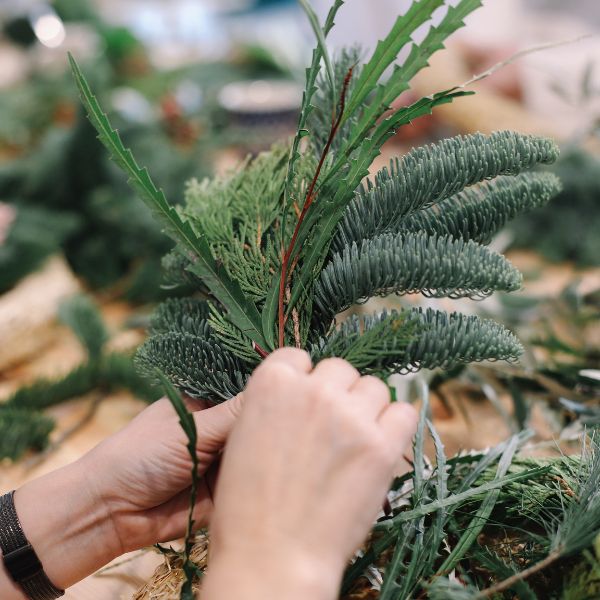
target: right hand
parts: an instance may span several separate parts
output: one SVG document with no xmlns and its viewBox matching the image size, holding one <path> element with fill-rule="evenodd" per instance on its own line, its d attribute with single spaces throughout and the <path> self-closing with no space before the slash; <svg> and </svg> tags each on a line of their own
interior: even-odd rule
<svg viewBox="0 0 600 600">
<path fill-rule="evenodd" d="M 381 506 L 394 474 L 394 469 L 415 432 L 417 416 L 412 407 L 404 403 L 391 403 L 387 385 L 373 377 L 363 377 L 348 363 L 340 359 L 323 360 L 313 370 L 308 353 L 286 347 L 271 354 L 252 376 L 244 393 L 244 406 L 226 445 L 215 497 L 215 509 L 211 522 L 211 561 L 202 596 L 204 600 L 310 598 L 314 600 L 337 597 L 339 583 L 347 561 L 365 539 Z"/>
</svg>

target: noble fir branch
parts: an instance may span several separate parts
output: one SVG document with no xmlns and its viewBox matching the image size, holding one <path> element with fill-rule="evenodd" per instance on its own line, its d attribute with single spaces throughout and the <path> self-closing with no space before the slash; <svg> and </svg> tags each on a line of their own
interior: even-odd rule
<svg viewBox="0 0 600 600">
<path fill-rule="evenodd" d="M 251 369 L 238 357 L 222 346 L 220 341 L 213 335 L 199 336 L 189 333 L 172 332 L 153 335 L 139 349 L 136 356 L 136 366 L 146 376 L 153 377 L 157 369 L 164 373 L 176 386 L 190 396 L 216 402 L 227 400 L 242 391 Z M 205 322 L 205 331 L 210 331 L 210 326 Z"/>
<path fill-rule="evenodd" d="M 185 298 L 171 298 L 160 304 L 155 311 L 151 319 L 150 328 L 151 333 L 155 334 L 172 332 L 183 333 L 190 333 L 194 335 L 205 335 L 206 322 L 210 314 L 209 304 L 205 301 L 189 297 Z"/>
<path fill-rule="evenodd" d="M 342 253 L 334 254 L 321 273 L 315 287 L 315 307 L 324 314 L 332 316 L 372 296 L 387 296 L 391 294 L 422 293 L 426 296 L 455 298 L 462 297 L 483 298 L 496 291 L 515 291 L 521 287 L 522 276 L 503 256 L 473 242 L 445 236 L 429 235 L 423 232 L 401 234 L 385 234 L 345 248 Z"/>
<path fill-rule="evenodd" d="M 403 157 L 392 161 L 389 168 L 384 168 L 360 190 L 345 212 L 337 230 L 332 248 L 338 251 L 346 245 L 366 239 L 382 232 L 399 229 L 404 218 L 416 211 L 426 208 L 447 198 L 476 183 L 502 175 L 516 175 L 538 164 L 550 164 L 558 157 L 558 149 L 555 143 L 545 138 L 521 135 L 510 131 L 502 131 L 487 136 L 480 134 L 450 138 L 434 144 L 414 149 Z"/>
<path fill-rule="evenodd" d="M 342 356 L 355 361 L 355 366 L 364 372 L 406 373 L 424 368 L 440 368 L 448 369 L 460 363 L 478 362 L 488 360 L 515 360 L 522 354 L 523 348 L 515 336 L 501 325 L 491 320 L 456 313 L 448 314 L 442 311 L 414 309 L 400 312 L 394 311 L 374 315 L 350 316 L 328 334 L 319 338 L 312 346 L 311 353 L 315 360 L 335 356 Z M 360 336 L 368 335 L 368 341 L 355 352 L 352 347 Z M 375 328 L 376 336 L 370 333 Z"/>
<path fill-rule="evenodd" d="M 440 202 L 432 207 L 415 212 L 406 217 L 400 224 L 400 231 L 425 232 L 429 235 L 450 235 L 456 239 L 472 240 L 480 244 L 488 244 L 496 233 L 510 220 L 518 215 L 543 206 L 559 193 L 561 189 L 560 179 L 550 173 L 525 173 L 512 177 L 502 177 L 465 190 Z"/>
<path fill-rule="evenodd" d="M 405 315 L 395 312 L 377 317 L 365 316 L 361 318 L 354 316 L 350 317 L 326 336 L 317 341 L 313 347 L 312 354 L 315 360 L 321 360 L 333 357 L 342 357 L 363 373 L 379 374 L 384 377 L 390 369 L 390 363 L 396 360 L 416 333 L 415 328 L 407 322 Z"/>
<path fill-rule="evenodd" d="M 500 360 L 515 361 L 522 355 L 523 348 L 516 336 L 498 323 L 490 319 L 482 319 L 476 316 L 468 316 L 458 313 L 447 313 L 430 309 L 414 309 L 409 311 L 408 320 L 420 331 L 420 335 L 407 346 L 403 360 L 395 367 L 401 371 L 413 371 L 422 368 L 434 368 L 439 367 L 447 369 L 460 363 L 478 362 L 488 360 Z"/>
</svg>

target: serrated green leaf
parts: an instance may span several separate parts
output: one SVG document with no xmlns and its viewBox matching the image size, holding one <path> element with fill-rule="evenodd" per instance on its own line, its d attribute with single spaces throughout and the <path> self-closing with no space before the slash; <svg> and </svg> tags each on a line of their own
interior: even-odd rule
<svg viewBox="0 0 600 600">
<path fill-rule="evenodd" d="M 363 105 L 369 95 L 375 87 L 388 67 L 393 63 L 404 46 L 410 42 L 411 36 L 418 28 L 429 20 L 436 9 L 443 5 L 443 0 L 418 0 L 413 2 L 406 13 L 398 17 L 393 27 L 385 39 L 379 42 L 372 56 L 362 70 L 359 78 L 355 85 L 353 94 L 347 105 L 343 121 L 347 120 L 357 109 Z"/>
<path fill-rule="evenodd" d="M 326 67 L 327 76 L 329 80 L 331 90 L 333 94 L 335 93 L 335 83 L 334 70 L 326 43 L 325 37 L 326 35 L 318 20 L 318 18 L 308 0 L 299 0 L 300 3 L 303 9 L 306 14 L 317 39 L 318 46 Z M 335 106 L 336 99 L 335 95 L 332 99 L 332 105 Z"/>
<path fill-rule="evenodd" d="M 204 236 L 196 234 L 189 223 L 183 220 L 175 209 L 167 201 L 162 191 L 156 187 L 146 169 L 138 166 L 130 150 L 124 146 L 117 131 L 113 129 L 106 115 L 102 110 L 73 56 L 69 54 L 70 65 L 82 99 L 91 122 L 96 129 L 100 140 L 108 149 L 113 160 L 122 168 L 132 186 L 152 212 L 157 221 L 164 227 L 166 232 L 178 243 L 178 249 L 186 255 L 191 261 L 190 271 L 202 278 L 213 295 L 219 300 L 226 310 L 230 321 L 249 337 L 261 346 L 266 345 L 261 329 L 260 315 L 254 304 L 246 298 L 237 284 L 230 279 L 224 268 L 218 265 Z"/>
</svg>

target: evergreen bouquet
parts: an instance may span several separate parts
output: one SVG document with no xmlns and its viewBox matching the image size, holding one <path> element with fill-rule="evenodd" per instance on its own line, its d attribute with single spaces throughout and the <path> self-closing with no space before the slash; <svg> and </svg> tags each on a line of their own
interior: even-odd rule
<svg viewBox="0 0 600 600">
<path fill-rule="evenodd" d="M 239 392 L 258 363 L 276 348 L 288 345 L 307 349 L 315 361 L 334 356 L 345 358 L 363 374 L 388 375 L 483 360 L 516 360 L 522 348 L 514 335 L 492 320 L 419 308 L 340 318 L 342 312 L 374 296 L 414 293 L 435 297 L 482 298 L 496 291 L 515 291 L 521 287 L 521 274 L 501 255 L 486 247 L 497 230 L 518 214 L 546 203 L 561 187 L 555 175 L 527 170 L 556 160 L 559 151 L 551 140 L 509 132 L 458 137 L 412 150 L 369 179 L 369 168 L 384 144 L 402 126 L 444 104 L 471 93 L 458 86 L 392 110 L 392 104 L 468 14 L 480 6 L 480 0 L 461 0 L 449 6 L 442 0 L 415 0 L 365 61 L 355 49 L 330 57 L 325 40 L 344 1 L 336 0 L 322 25 L 306 0 L 301 0 L 318 40 L 309 68 L 297 132 L 290 147 L 283 145 L 247 161 L 237 171 L 221 179 L 188 182 L 184 204 L 175 209 L 135 160 L 107 119 L 74 60 L 70 60 L 84 104 L 99 136 L 177 247 L 163 261 L 172 282 L 194 286 L 194 295 L 161 304 L 154 318 L 152 332 L 136 358 L 141 369 L 192 396 L 220 402 Z M 567 532 L 564 497 L 549 465 L 529 464 L 509 470 L 525 434 L 485 454 L 446 459 L 440 439 L 432 428 L 438 463 L 430 468 L 422 451 L 427 424 L 424 409 L 415 447 L 414 471 L 396 485 L 392 514 L 378 525 L 364 554 L 349 569 L 343 592 L 350 597 L 412 598 L 421 597 L 476 597 L 486 585 L 522 572 L 516 583 L 528 576 L 527 569 L 545 554 L 550 558 L 540 568 L 590 546 L 598 526 L 600 500 L 591 483 L 598 482 L 596 442 L 592 442 L 575 471 L 571 519 L 588 510 L 586 535 L 575 544 Z M 477 542 L 502 497 L 510 504 L 510 515 L 517 516 L 519 489 L 506 486 L 535 482 L 555 493 L 527 522 L 512 520 L 514 534 L 526 528 L 516 544 L 528 546 L 519 556 L 489 552 Z M 439 9 L 444 11 L 437 25 L 431 27 L 420 43 L 411 38 Z M 184 565 L 187 580 L 182 594 L 192 598 L 191 580 L 198 570 L 190 567 L 188 551 Z M 408 53 L 400 66 L 394 62 L 404 48 Z M 462 583 L 443 577 L 460 573 Z M 360 585 L 371 572 L 367 591 Z M 171 388 L 172 401 L 183 410 Z"/>
</svg>

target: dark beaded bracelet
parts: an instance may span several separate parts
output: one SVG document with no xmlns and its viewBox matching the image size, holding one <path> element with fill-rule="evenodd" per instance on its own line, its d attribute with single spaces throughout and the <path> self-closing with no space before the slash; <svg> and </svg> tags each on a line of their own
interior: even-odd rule
<svg viewBox="0 0 600 600">
<path fill-rule="evenodd" d="M 64 595 L 64 591 L 57 588 L 50 582 L 37 555 L 23 532 L 14 504 L 14 490 L 0 497 L 0 549 L 2 553 L 3 562 L 6 570 L 15 583 L 19 585 L 30 600 L 53 600 Z"/>
</svg>

